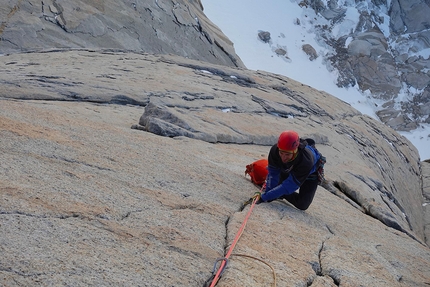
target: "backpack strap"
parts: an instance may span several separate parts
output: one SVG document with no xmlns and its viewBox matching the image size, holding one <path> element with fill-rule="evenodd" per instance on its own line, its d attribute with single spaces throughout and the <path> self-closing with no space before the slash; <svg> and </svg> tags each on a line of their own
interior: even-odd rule
<svg viewBox="0 0 430 287">
<path fill-rule="evenodd" d="M 317 175 L 318 173 L 318 184 L 320 185 L 325 181 L 324 166 L 325 162 L 326 164 L 326 157 L 321 154 L 319 161 L 318 162 Z"/>
<path fill-rule="evenodd" d="M 318 184 L 320 185 L 325 181 L 324 166 L 326 162 L 326 157 L 321 154 L 315 146 L 315 141 L 312 139 L 308 138 L 304 140 L 308 143 L 309 147 L 310 146 L 315 150 L 319 157 L 319 159 L 317 162 L 317 168 Z"/>
</svg>

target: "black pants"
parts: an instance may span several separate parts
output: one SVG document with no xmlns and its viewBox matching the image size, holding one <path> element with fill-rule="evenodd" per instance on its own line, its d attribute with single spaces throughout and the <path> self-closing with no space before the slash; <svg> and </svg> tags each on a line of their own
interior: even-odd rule
<svg viewBox="0 0 430 287">
<path fill-rule="evenodd" d="M 317 180 L 313 178 L 308 178 L 301 186 L 298 193 L 296 192 L 293 193 L 289 195 L 285 195 L 281 197 L 285 199 L 298 209 L 302 210 L 306 210 L 309 207 L 313 200 L 316 190 L 318 186 L 318 180 Z"/>
</svg>

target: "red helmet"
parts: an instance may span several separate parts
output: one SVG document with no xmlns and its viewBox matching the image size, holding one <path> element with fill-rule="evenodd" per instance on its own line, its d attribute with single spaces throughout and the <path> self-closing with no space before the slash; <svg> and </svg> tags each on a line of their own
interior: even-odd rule
<svg viewBox="0 0 430 287">
<path fill-rule="evenodd" d="M 299 137 L 298 133 L 292 130 L 288 130 L 283 132 L 282 132 L 279 137 L 277 146 L 280 150 L 285 151 L 296 153 L 299 145 Z"/>
</svg>

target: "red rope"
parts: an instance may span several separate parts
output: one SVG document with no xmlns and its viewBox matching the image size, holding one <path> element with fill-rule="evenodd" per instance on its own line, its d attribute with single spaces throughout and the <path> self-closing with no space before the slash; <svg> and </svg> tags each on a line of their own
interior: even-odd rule
<svg viewBox="0 0 430 287">
<path fill-rule="evenodd" d="M 210 286 L 210 287 L 214 287 L 217 283 L 220 278 L 221 273 L 222 273 L 233 250 L 235 246 L 239 240 L 245 228 L 247 222 L 256 203 L 259 199 L 257 195 L 253 200 L 252 204 L 240 228 L 234 239 L 232 244 L 229 249 L 226 256 L 220 260 L 222 260 L 222 261 L 220 266 Z"/>
</svg>

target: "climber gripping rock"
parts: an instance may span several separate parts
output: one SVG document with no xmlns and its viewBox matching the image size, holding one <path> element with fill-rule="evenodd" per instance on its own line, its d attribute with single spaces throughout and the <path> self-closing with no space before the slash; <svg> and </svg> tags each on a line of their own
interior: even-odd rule
<svg viewBox="0 0 430 287">
<path fill-rule="evenodd" d="M 259 198 L 257 204 L 264 202 L 270 202 L 277 199 L 284 199 L 300 210 L 306 210 L 312 202 L 318 185 L 324 180 L 324 169 L 325 157 L 317 150 L 313 139 L 301 139 L 296 131 L 288 130 L 281 133 L 276 144 L 271 147 L 268 157 L 267 174 L 265 185 Z"/>
</svg>

